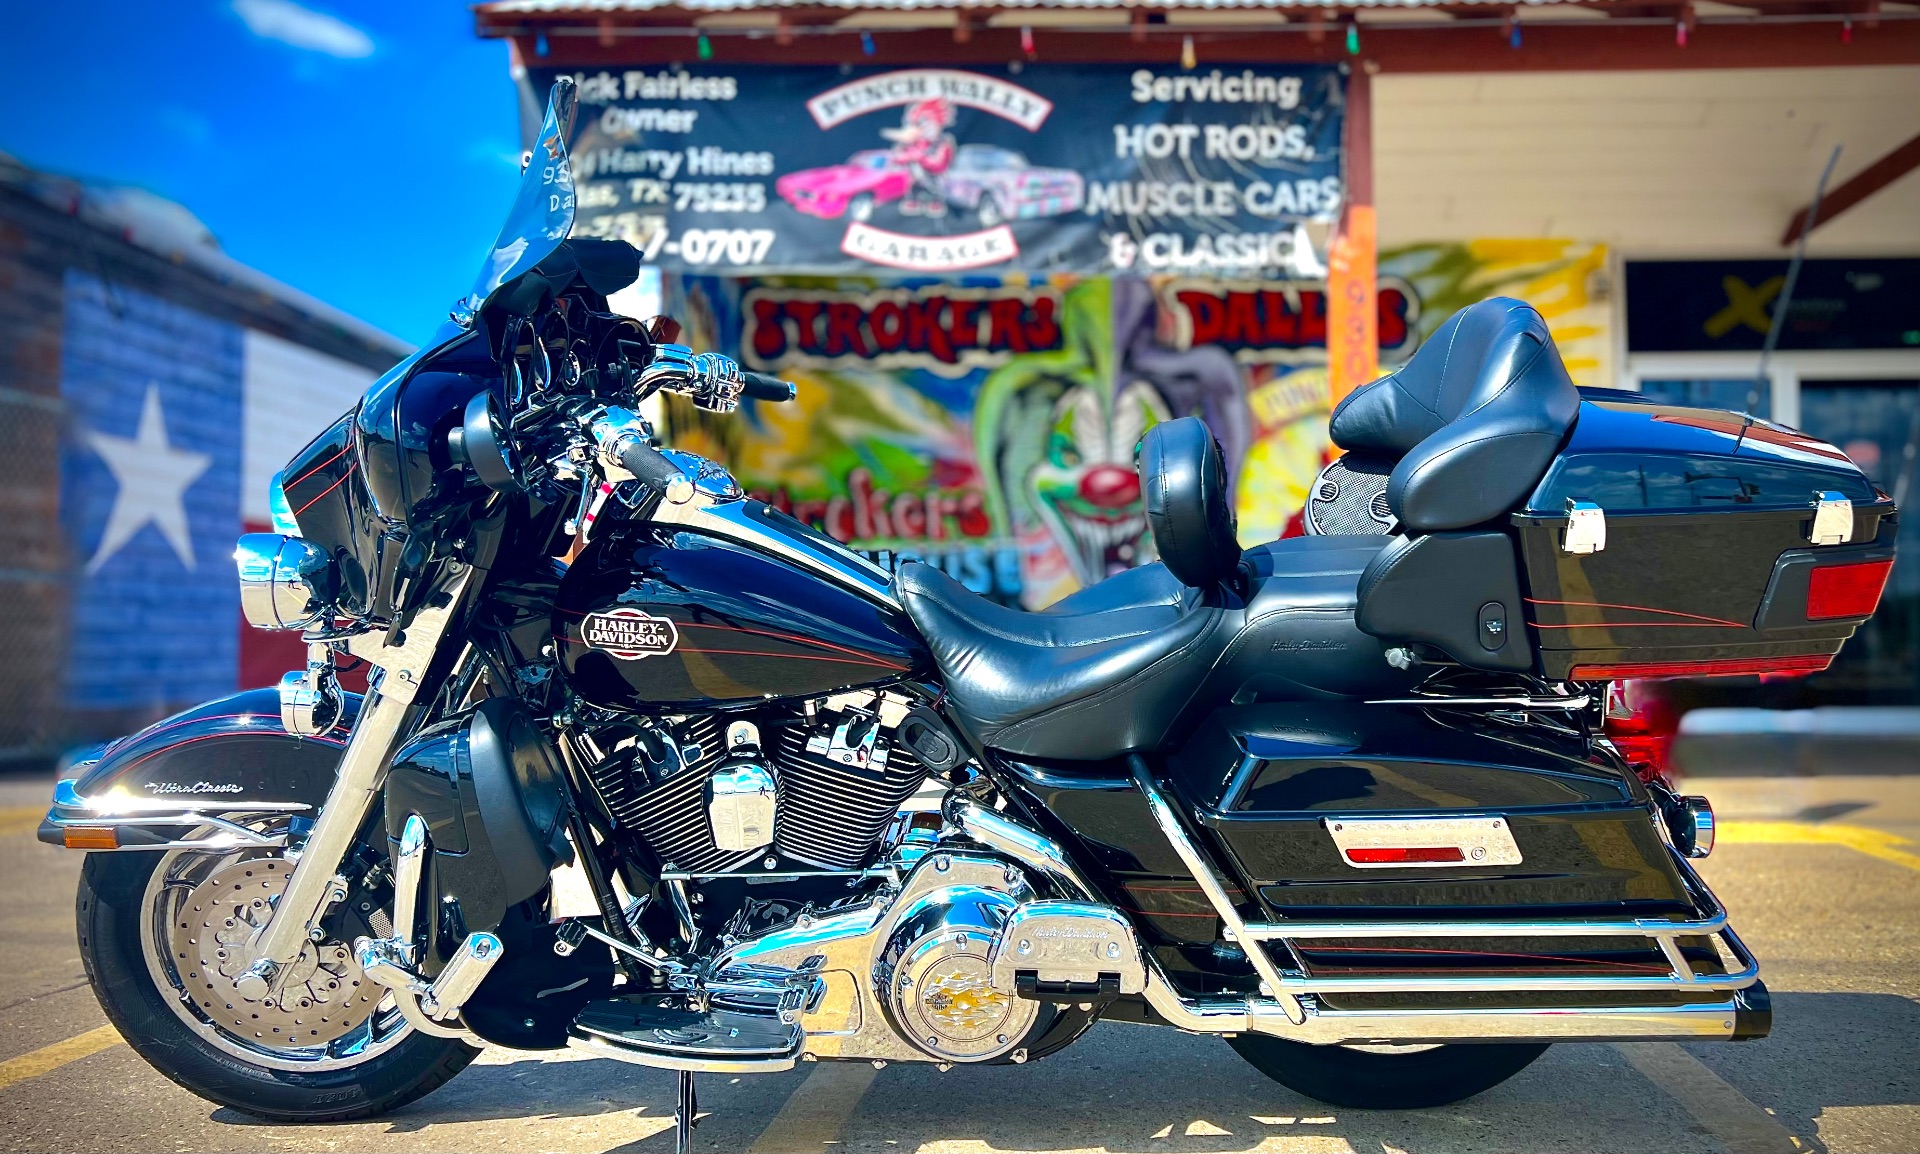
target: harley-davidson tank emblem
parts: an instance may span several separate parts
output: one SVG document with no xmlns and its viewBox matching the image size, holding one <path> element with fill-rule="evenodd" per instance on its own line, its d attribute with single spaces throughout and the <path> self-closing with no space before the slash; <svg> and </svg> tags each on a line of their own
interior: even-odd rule
<svg viewBox="0 0 1920 1154">
<path fill-rule="evenodd" d="M 637 609 L 623 607 L 600 613 L 587 614 L 581 626 L 581 640 L 587 647 L 603 651 L 615 658 L 623 660 L 636 660 L 669 654 L 675 649 L 679 638 L 672 620 L 647 614 Z"/>
</svg>

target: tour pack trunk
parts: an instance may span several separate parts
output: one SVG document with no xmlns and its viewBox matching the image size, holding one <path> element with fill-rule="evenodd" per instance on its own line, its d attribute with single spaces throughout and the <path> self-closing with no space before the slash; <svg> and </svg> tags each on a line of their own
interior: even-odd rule
<svg viewBox="0 0 1920 1154">
<path fill-rule="evenodd" d="M 1875 607 L 1894 559 L 1895 508 L 1840 450 L 1796 431 L 1733 413 L 1588 397 L 1571 438 L 1523 511 L 1512 516 L 1523 561 L 1526 611 L 1539 672 L 1550 678 L 1595 681 L 1624 678 L 1814 672 L 1823 669 Z"/>
</svg>

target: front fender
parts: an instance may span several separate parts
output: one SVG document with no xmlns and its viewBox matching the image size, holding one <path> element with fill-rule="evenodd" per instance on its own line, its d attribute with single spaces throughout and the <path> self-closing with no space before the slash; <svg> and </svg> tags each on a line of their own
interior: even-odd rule
<svg viewBox="0 0 1920 1154">
<path fill-rule="evenodd" d="M 325 737 L 289 734 L 281 724 L 277 690 L 255 689 L 207 702 L 107 745 L 96 760 L 76 764 L 77 775 L 58 784 L 53 805 L 38 831 L 41 842 L 88 849 L 154 849 L 167 847 L 179 823 L 167 819 L 236 813 L 313 813 L 324 803 L 361 701 L 358 695 L 344 694 L 343 725 Z"/>
</svg>

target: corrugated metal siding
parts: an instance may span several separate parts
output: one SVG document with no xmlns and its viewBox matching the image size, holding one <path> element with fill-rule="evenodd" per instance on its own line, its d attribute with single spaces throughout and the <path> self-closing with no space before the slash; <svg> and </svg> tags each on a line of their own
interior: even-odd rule
<svg viewBox="0 0 1920 1154">
<path fill-rule="evenodd" d="M 60 723 L 60 672 L 64 667 L 68 551 L 58 521 L 60 476 L 57 468 L 64 409 L 58 390 L 63 289 L 58 275 L 36 260 L 36 236 L 16 222 L 0 218 L 0 656 L 0 755 L 43 748 L 54 738 Z"/>
</svg>

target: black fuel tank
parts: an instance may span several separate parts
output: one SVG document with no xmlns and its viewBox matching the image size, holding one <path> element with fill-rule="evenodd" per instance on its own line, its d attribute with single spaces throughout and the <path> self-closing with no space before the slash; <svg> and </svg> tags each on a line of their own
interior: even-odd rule
<svg viewBox="0 0 1920 1154">
<path fill-rule="evenodd" d="M 666 534 L 637 530 L 612 534 L 588 548 L 570 568 L 557 594 L 554 628 L 564 675 L 577 694 L 602 707 L 648 711 L 724 706 L 780 698 L 799 698 L 892 681 L 926 672 L 931 662 L 906 615 L 772 556 L 720 538 L 692 532 Z"/>
</svg>

